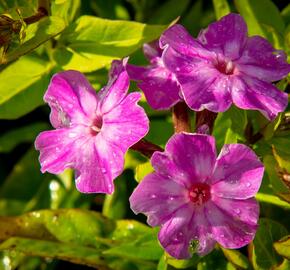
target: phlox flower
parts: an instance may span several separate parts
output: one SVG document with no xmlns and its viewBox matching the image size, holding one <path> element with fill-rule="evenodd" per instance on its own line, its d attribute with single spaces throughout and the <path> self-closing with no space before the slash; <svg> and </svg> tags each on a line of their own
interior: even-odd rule
<svg viewBox="0 0 290 270">
<path fill-rule="evenodd" d="M 136 104 L 140 98 L 140 93 L 127 93 L 129 85 L 129 79 L 125 68 L 127 61 L 113 61 L 108 85 L 96 93 L 83 74 L 73 70 L 61 72 L 53 76 L 44 98 L 51 108 L 50 121 L 55 130 L 45 131 L 39 134 L 35 142 L 35 146 L 40 152 L 41 171 L 57 174 L 68 168 L 75 168 L 76 186 L 80 192 L 89 193 L 95 192 L 112 193 L 114 189 L 113 180 L 122 173 L 124 165 L 124 155 L 128 148 L 140 140 L 148 131 L 149 126 L 148 119 L 143 109 Z"/>
<path fill-rule="evenodd" d="M 240 15 L 232 13 L 209 25 L 208 28 L 200 32 L 197 39 L 192 38 L 182 25 L 175 25 L 171 27 L 163 33 L 160 39 L 161 46 L 164 50 L 162 57 L 164 65 L 171 71 L 174 72 L 181 86 L 183 96 L 185 101 L 190 108 L 197 111 L 205 109 L 215 112 L 221 112 L 225 111 L 234 103 L 238 108 L 245 109 L 258 110 L 271 120 L 286 108 L 288 101 L 287 94 L 277 89 L 271 82 L 280 80 L 290 72 L 290 66 L 286 61 L 286 54 L 280 50 L 275 50 L 267 40 L 259 36 L 254 36 L 248 37 L 246 23 Z"/>
<path fill-rule="evenodd" d="M 148 224 L 152 226 L 161 226 L 158 237 L 161 244 L 170 255 L 179 259 L 185 259 L 191 256 L 190 247 L 192 243 L 197 243 L 196 252 L 200 255 L 205 255 L 213 249 L 216 242 L 226 248 L 240 248 L 252 241 L 255 235 L 259 213 L 259 205 L 253 197 L 257 193 L 263 177 L 264 167 L 255 154 L 249 147 L 241 144 L 234 144 L 224 145 L 218 157 L 216 155 L 215 142 L 214 137 L 208 135 L 184 133 L 174 134 L 168 142 L 164 152 L 155 152 L 150 160 L 155 171 L 144 178 L 134 191 L 130 198 L 131 209 L 136 213 L 144 213 L 147 217 Z"/>
</svg>

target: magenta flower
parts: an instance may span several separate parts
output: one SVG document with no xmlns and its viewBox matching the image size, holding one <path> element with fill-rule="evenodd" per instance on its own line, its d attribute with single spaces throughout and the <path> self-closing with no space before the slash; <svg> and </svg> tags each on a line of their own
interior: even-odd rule
<svg viewBox="0 0 290 270">
<path fill-rule="evenodd" d="M 144 44 L 143 48 L 145 56 L 147 57 L 151 64 L 147 67 L 141 67 L 133 65 L 128 64 L 127 69 L 130 79 L 134 80 L 139 81 L 138 86 L 144 93 L 148 103 L 152 108 L 158 110 L 167 109 L 175 105 L 178 101 L 182 100 L 180 93 L 180 86 L 177 80 L 175 75 L 164 66 L 161 56 L 162 52 L 157 41 L 149 44 Z"/>
<path fill-rule="evenodd" d="M 35 142 L 35 146 L 40 152 L 41 171 L 57 174 L 68 168 L 73 168 L 76 172 L 76 187 L 80 192 L 89 193 L 95 192 L 112 193 L 114 189 L 112 180 L 122 173 L 124 165 L 124 155 L 128 148 L 141 139 L 148 132 L 148 119 L 144 110 L 136 104 L 140 98 L 140 93 L 132 93 L 127 95 L 129 84 L 128 74 L 125 70 L 126 61 L 113 61 L 109 83 L 97 94 L 83 75 L 77 71 L 65 71 L 54 75 L 49 86 L 44 98 L 51 108 L 50 120 L 55 130 L 47 131 L 40 133 Z"/>
<path fill-rule="evenodd" d="M 154 152 L 151 161 L 155 171 L 144 178 L 130 197 L 131 208 L 136 213 L 144 213 L 148 216 L 147 223 L 152 226 L 161 226 L 158 237 L 161 244 L 168 253 L 176 258 L 181 259 L 189 258 L 191 254 L 189 250 L 192 241 L 198 242 L 196 251 L 200 255 L 205 255 L 213 249 L 216 242 L 226 248 L 240 248 L 253 240 L 257 227 L 257 222 L 259 214 L 259 206 L 253 197 L 257 192 L 260 186 L 264 170 L 263 166 L 253 151 L 247 146 L 240 144 L 225 145 L 218 157 L 216 157 L 215 140 L 212 136 L 198 134 L 180 133 L 174 135 L 167 144 L 164 152 Z"/>
<path fill-rule="evenodd" d="M 178 80 L 182 88 L 182 93 L 187 104 L 192 109 L 198 111 L 205 109 L 215 112 L 222 112 L 228 109 L 233 102 L 238 107 L 242 109 L 247 109 L 258 110 L 271 120 L 280 112 L 284 110 L 288 103 L 287 94 L 280 91 L 271 83 L 274 81 L 280 80 L 290 72 L 290 66 L 286 61 L 286 56 L 284 52 L 280 50 L 275 50 L 267 40 L 258 36 L 247 37 L 247 27 L 242 17 L 237 14 L 229 14 L 218 21 L 209 25 L 207 29 L 201 31 L 197 39 L 193 39 L 185 29 L 180 25 L 174 25 L 164 32 L 160 39 L 160 43 L 165 49 L 162 57 L 164 63 L 168 69 L 175 73 Z M 162 91 L 166 92 L 166 88 Z"/>
</svg>

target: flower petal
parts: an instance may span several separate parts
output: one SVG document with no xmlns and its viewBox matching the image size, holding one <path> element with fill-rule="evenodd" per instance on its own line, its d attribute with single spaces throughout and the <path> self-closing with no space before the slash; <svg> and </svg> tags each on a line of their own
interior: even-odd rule
<svg viewBox="0 0 290 270">
<path fill-rule="evenodd" d="M 213 184 L 211 188 L 211 193 L 219 197 L 233 199 L 246 199 L 254 196 L 257 192 L 261 184 L 264 171 L 264 167 L 254 152 L 247 146 L 240 144 L 231 144 L 229 145 L 224 145 L 217 159 L 213 175 L 211 179 Z"/>
<path fill-rule="evenodd" d="M 172 218 L 165 223 L 161 228 L 158 235 L 158 239 L 165 250 L 172 256 L 178 259 L 184 259 L 192 257 L 189 250 L 191 238 L 189 236 L 190 232 L 188 229 L 191 227 L 189 226 L 193 213 L 193 209 L 187 204 L 177 209 L 172 216 Z"/>
<path fill-rule="evenodd" d="M 266 82 L 247 76 L 242 76 L 233 78 L 232 97 L 234 104 L 238 107 L 244 109 L 249 109 L 258 110 L 270 120 L 272 120 L 276 117 L 278 113 L 284 111 L 288 103 L 288 97 L 287 93 L 282 92 L 270 83 Z"/>
<path fill-rule="evenodd" d="M 207 208 L 206 215 L 209 222 L 212 228 L 213 238 L 225 248 L 240 248 L 250 243 L 253 239 L 255 235 L 257 228 L 256 224 L 250 224 L 242 222 L 238 219 L 234 219 L 225 212 L 218 207 L 212 202 L 209 202 L 206 207 Z"/>
<path fill-rule="evenodd" d="M 206 218 L 204 213 L 203 208 L 198 208 L 194 209 L 190 203 L 181 207 L 172 215 L 172 219 L 166 222 L 161 228 L 158 237 L 161 244 L 170 255 L 178 259 L 186 259 L 191 257 L 190 246 L 192 241 L 198 241 L 196 252 L 200 255 L 204 255 L 208 253 L 213 249 L 216 242 L 211 236 L 211 228 Z"/>
<path fill-rule="evenodd" d="M 153 62 L 161 56 L 162 52 L 161 48 L 159 46 L 159 41 L 157 40 L 149 43 L 145 43 L 143 46 L 143 50 L 144 54 L 149 61 L 152 62 L 153 60 Z"/>
<path fill-rule="evenodd" d="M 141 96 L 140 93 L 135 92 L 130 94 L 125 98 L 114 108 L 107 113 L 103 115 L 103 124 L 101 132 L 108 142 L 109 141 L 117 146 L 123 150 L 124 155 L 128 148 L 137 142 L 146 135 L 149 129 L 149 121 L 144 109 L 137 104 Z"/>
<path fill-rule="evenodd" d="M 77 141 L 81 140 L 81 141 L 85 140 L 78 128 L 73 128 L 67 129 L 66 128 L 54 130 L 41 132 L 37 137 L 35 141 L 35 148 L 40 151 L 40 155 L 39 159 L 41 166 L 41 170 L 43 173 L 47 171 L 51 173 L 58 174 L 67 168 L 71 168 L 74 166 L 75 150 L 75 145 Z"/>
<path fill-rule="evenodd" d="M 130 200 L 131 209 L 133 210 L 135 214 L 140 213 L 145 213 L 148 217 L 147 221 L 149 225 L 153 226 L 157 226 L 162 224 L 169 220 L 172 216 L 172 213 L 185 203 L 187 199 L 186 198 L 187 191 L 184 187 L 155 173 L 151 173 L 144 178 L 134 191 L 129 200 Z"/>
<path fill-rule="evenodd" d="M 151 68 L 146 74 L 147 79 L 139 83 L 138 82 L 138 87 L 144 92 L 146 99 L 149 104 L 153 109 L 160 110 L 169 109 L 177 103 L 182 100 L 180 96 L 180 87 L 178 83 L 174 74 L 169 71 L 165 68 L 161 67 Z"/>
<path fill-rule="evenodd" d="M 151 159 L 152 164 L 157 173 L 166 177 L 171 177 L 173 181 L 181 184 L 188 188 L 190 188 L 193 183 L 205 181 L 212 173 L 216 157 L 215 142 L 214 138 L 210 136 L 198 134 L 180 133 L 172 136 L 166 145 L 164 153 L 158 152 L 154 153 Z"/>
<path fill-rule="evenodd" d="M 231 13 L 231 14 L 225 16 L 218 21 L 213 23 L 209 25 L 207 29 L 201 31 L 198 37 L 198 39 L 203 45 L 206 49 L 214 51 L 222 54 L 229 59 L 234 60 L 240 57 L 242 53 L 242 49 L 244 48 L 247 38 L 247 26 L 243 18 L 238 14 Z"/>
<path fill-rule="evenodd" d="M 229 216 L 236 220 L 239 220 L 245 223 L 252 225 L 257 225 L 258 220 L 259 216 L 259 205 L 257 201 L 253 198 L 251 198 L 243 200 L 239 200 L 227 199 L 215 196 L 212 196 L 212 201 L 222 210 Z"/>
<path fill-rule="evenodd" d="M 110 72 L 110 78 L 107 86 L 100 90 L 98 94 L 98 99 L 99 97 L 100 102 L 98 110 L 101 115 L 107 113 L 119 104 L 125 97 L 127 93 L 129 86 L 129 78 L 128 74 L 126 70 L 127 58 L 121 61 L 117 60 L 113 60 Z"/>
<path fill-rule="evenodd" d="M 290 66 L 287 62 L 287 58 L 285 53 L 283 51 L 274 49 L 270 43 L 265 39 L 259 36 L 253 36 L 248 38 L 245 48 L 243 49 L 243 53 L 240 59 L 237 59 L 238 69 L 249 76 L 257 78 L 268 82 L 277 81 L 281 79 L 287 75 L 290 71 Z"/>
<path fill-rule="evenodd" d="M 194 56 L 207 57 L 212 54 L 212 53 L 205 49 L 201 44 L 201 43 L 193 38 L 182 25 L 176 24 L 169 28 L 161 35 L 160 40 L 160 47 L 163 49 L 169 46 L 171 48 L 177 51 L 181 54 L 188 56 Z"/>
<path fill-rule="evenodd" d="M 51 108 L 50 120 L 53 126 L 56 128 L 66 127 L 69 126 L 71 121 L 75 124 L 76 123 L 81 123 L 86 122 L 86 115 L 91 115 L 96 109 L 96 103 L 97 103 L 95 91 L 87 80 L 84 75 L 77 71 L 69 70 L 71 71 L 67 71 L 61 72 L 53 76 L 49 85 L 47 91 L 44 96 L 44 100 L 48 103 Z"/>
<path fill-rule="evenodd" d="M 231 81 L 229 76 L 220 73 L 213 65 L 211 61 L 196 57 L 194 58 L 186 58 L 178 52 L 170 48 L 166 48 L 163 55 L 163 60 L 165 64 L 171 71 L 175 71 L 178 80 L 181 85 L 181 89 L 185 101 L 190 108 L 197 111 L 205 109 L 216 112 L 226 111 L 232 104 L 230 92 L 231 88 Z"/>
<path fill-rule="evenodd" d="M 85 144 L 79 146 L 74 167 L 76 171 L 76 186 L 79 191 L 85 193 L 104 193 L 111 194 L 114 190 L 113 181 L 117 176 L 121 174 L 124 166 L 124 159 L 123 152 L 116 146 L 111 144 L 105 140 L 105 139 L 100 132 L 94 139 Z"/>
</svg>

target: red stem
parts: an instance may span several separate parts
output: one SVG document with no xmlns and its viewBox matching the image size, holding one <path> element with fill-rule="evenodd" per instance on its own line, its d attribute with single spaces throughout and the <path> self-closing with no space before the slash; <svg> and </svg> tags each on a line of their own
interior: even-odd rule
<svg viewBox="0 0 290 270">
<path fill-rule="evenodd" d="M 163 151 L 163 148 L 144 139 L 141 140 L 129 148 L 136 151 L 140 153 L 149 158 L 151 158 L 151 157 L 155 151 Z"/>
<path fill-rule="evenodd" d="M 190 120 L 188 107 L 187 106 L 185 103 L 186 102 L 178 102 L 173 108 L 172 113 L 172 117 L 175 133 L 186 132 L 190 132 L 191 130 Z"/>
</svg>

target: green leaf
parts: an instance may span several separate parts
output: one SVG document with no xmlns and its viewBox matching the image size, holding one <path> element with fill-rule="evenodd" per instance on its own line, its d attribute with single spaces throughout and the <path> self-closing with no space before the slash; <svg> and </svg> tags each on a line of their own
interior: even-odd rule
<svg viewBox="0 0 290 270">
<path fill-rule="evenodd" d="M 231 11 L 228 3 L 227 0 L 213 0 L 213 4 L 216 16 L 216 18 L 217 20 L 226 15 L 230 13 Z"/>
<path fill-rule="evenodd" d="M 278 197 L 274 195 L 270 194 L 266 194 L 264 193 L 258 192 L 255 197 L 258 201 L 271 204 L 276 205 L 283 208 L 290 209 L 290 204 L 282 200 Z"/>
<path fill-rule="evenodd" d="M 178 1 L 178 5 L 176 5 L 176 0 L 168 0 L 162 5 L 160 5 L 158 9 L 152 12 L 154 13 L 150 15 L 149 23 L 158 24 L 167 24 L 178 17 L 179 16 L 181 16 L 188 6 L 190 2 L 190 0 L 180 0 Z"/>
<path fill-rule="evenodd" d="M 127 56 L 132 53 L 143 45 L 143 43 L 151 41 L 159 37 L 161 33 L 165 30 L 167 26 L 155 25 L 149 25 L 128 21 L 122 21 L 102 19 L 91 16 L 81 16 L 76 22 L 69 27 L 65 33 L 61 35 L 59 46 L 55 52 L 54 57 L 58 64 L 64 69 L 76 69 L 82 72 L 88 72 L 105 67 L 110 64 L 113 59 L 118 59 Z"/>
<path fill-rule="evenodd" d="M 76 15 L 79 11 L 80 10 L 81 2 L 80 0 L 72 0 L 74 1 L 68 0 L 64 0 L 60 1 L 54 0 L 51 4 L 51 13 L 54 17 L 55 16 L 63 18 L 64 21 L 67 26 L 70 22 L 72 22 Z"/>
<path fill-rule="evenodd" d="M 46 123 L 42 122 L 37 122 L 32 124 L 21 127 L 7 132 L 0 136 L 0 152 L 5 153 L 9 152 L 15 148 L 18 144 L 23 143 L 28 143 L 32 142 L 41 131 L 48 129 L 48 125 Z"/>
<path fill-rule="evenodd" d="M 14 237 L 0 244 L 0 250 L 9 250 L 14 251 L 21 252 L 27 255 L 34 256 L 39 256 L 47 258 L 56 258 L 61 259 L 75 263 L 99 268 L 100 269 L 109 269 L 105 267 L 106 263 L 104 259 L 101 258 L 101 254 L 96 249 L 87 247 L 83 247 L 78 245 L 59 243 L 54 242 L 50 241 L 31 239 L 16 237 Z"/>
<path fill-rule="evenodd" d="M 8 53 L 3 56 L 1 60 L 0 64 L 4 64 L 15 60 L 21 56 L 30 52 L 48 40 L 62 32 L 64 30 L 65 26 L 63 19 L 58 17 L 49 16 L 42 19 L 38 22 L 32 24 L 27 27 L 25 31 L 26 36 L 22 44 L 12 49 L 8 50 Z"/>
<path fill-rule="evenodd" d="M 135 179 L 138 181 L 136 182 L 141 182 L 145 176 L 154 171 L 154 168 L 152 166 L 150 161 L 148 161 L 146 162 L 141 164 L 136 167 L 135 172 Z"/>
<path fill-rule="evenodd" d="M 280 47 L 283 42 L 282 38 L 284 33 L 285 27 L 283 20 L 278 8 L 274 5 L 272 1 L 268 0 L 234 0 L 235 4 L 238 11 L 243 16 L 247 23 L 248 27 L 249 35 L 260 35 L 270 40 L 276 47 Z"/>
<path fill-rule="evenodd" d="M 168 266 L 166 260 L 166 256 L 167 255 L 163 254 L 160 259 L 158 263 L 158 265 L 157 270 L 167 270 L 168 268 Z"/>
<path fill-rule="evenodd" d="M 226 249 L 221 247 L 221 249 L 223 252 L 226 258 L 234 265 L 240 269 L 248 269 L 249 267 L 249 262 L 246 256 L 244 255 L 240 252 L 236 250 Z"/>
<path fill-rule="evenodd" d="M 289 235 L 274 243 L 274 247 L 277 253 L 282 256 L 289 260 L 290 260 L 290 237 Z"/>
<path fill-rule="evenodd" d="M 43 96 L 48 84 L 48 74 L 51 68 L 50 64 L 37 57 L 31 56 L 25 56 L 11 64 L 6 68 L 0 72 L 0 119 L 15 119 L 31 111 L 43 103 Z"/>
<path fill-rule="evenodd" d="M 223 113 L 219 113 L 214 125 L 213 135 L 214 135 L 216 139 L 217 149 L 221 149 L 224 144 L 235 143 L 239 141 L 237 140 L 244 140 L 244 131 L 247 124 L 247 119 L 246 112 L 234 106 L 232 106 L 229 110 Z"/>
<path fill-rule="evenodd" d="M 134 241 L 132 242 L 127 242 L 118 246 L 110 248 L 103 252 L 104 255 L 116 256 L 133 260 L 135 259 L 152 260 L 157 260 L 162 256 L 163 252 L 163 250 L 158 243 L 157 238 L 157 231 L 152 229 L 151 229 L 149 233 L 141 236 Z"/>
<path fill-rule="evenodd" d="M 224 270 L 226 269 L 229 270 L 233 268 L 228 268 L 228 263 L 223 254 L 220 250 L 216 250 L 216 249 L 212 251 L 212 252 L 205 256 L 201 258 L 197 266 L 197 270 L 211 270 L 215 269 L 216 270 Z"/>
<path fill-rule="evenodd" d="M 167 264 L 172 266 L 177 269 L 184 269 L 195 266 L 197 265 L 201 258 L 201 257 L 196 254 L 193 254 L 191 258 L 186 260 L 184 259 L 185 260 L 180 259 L 176 259 L 172 257 L 168 254 L 167 255 Z"/>
<path fill-rule="evenodd" d="M 277 241 L 287 234 L 285 227 L 275 221 L 268 219 L 262 218 L 259 222 L 259 227 L 257 232 L 255 238 L 250 246 L 251 259 L 254 269 L 261 270 L 266 270 L 278 265 L 282 262 L 282 258 L 276 253 L 273 247 L 273 243 Z"/>
</svg>

